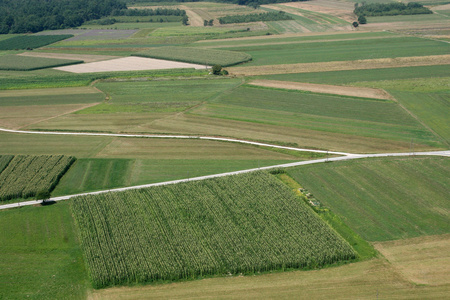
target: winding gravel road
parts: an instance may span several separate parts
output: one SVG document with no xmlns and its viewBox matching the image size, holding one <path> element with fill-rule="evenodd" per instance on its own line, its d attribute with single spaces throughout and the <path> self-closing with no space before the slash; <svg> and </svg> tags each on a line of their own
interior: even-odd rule
<svg viewBox="0 0 450 300">
<path fill-rule="evenodd" d="M 265 170 L 279 168 L 283 168 L 335 161 L 348 160 L 361 158 L 380 157 L 408 156 L 413 155 L 426 155 L 445 156 L 450 157 L 450 150 L 443 151 L 396 153 L 366 154 L 357 154 L 341 152 L 318 150 L 282 146 L 269 144 L 236 139 L 202 136 L 161 135 L 133 134 L 118 134 L 100 133 L 78 132 L 51 132 L 31 131 L 15 130 L 0 128 L 0 131 L 12 133 L 25 134 L 60 135 L 95 136 L 126 137 L 131 138 L 167 138 L 190 139 L 196 139 L 218 141 L 231 142 L 290 150 L 295 151 L 321 153 L 325 153 L 342 156 L 336 157 L 290 163 L 250 169 L 191 178 L 156 183 L 120 188 L 99 191 L 51 198 L 47 201 L 58 201 L 67 200 L 78 196 L 100 194 L 110 192 L 115 192 L 159 186 L 191 181 L 195 181 L 232 175 L 247 173 L 259 170 Z M 24 206 L 40 204 L 42 200 L 27 201 L 3 205 L 0 205 L 0 210 Z"/>
</svg>

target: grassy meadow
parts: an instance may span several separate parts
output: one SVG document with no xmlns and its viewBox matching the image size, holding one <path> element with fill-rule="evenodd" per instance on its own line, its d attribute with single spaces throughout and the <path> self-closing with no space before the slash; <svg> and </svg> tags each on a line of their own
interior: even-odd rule
<svg viewBox="0 0 450 300">
<path fill-rule="evenodd" d="M 2 230 L 0 237 L 0 247 L 2 254 L 2 259 L 0 263 L 0 278 L 2 285 L 0 292 L 0 298 L 5 299 L 85 299 L 90 285 L 87 277 L 87 273 L 76 230 L 69 207 L 69 203 L 57 203 L 59 204 L 42 207 L 26 207 L 1 212 L 0 223 Z"/>
<path fill-rule="evenodd" d="M 13 55 L 4 55 L 0 57 L 0 70 L 7 70 L 26 71 L 56 67 L 82 63 L 84 61 L 76 60 L 68 60 L 60 59 L 44 58 L 32 57 Z"/>
<path fill-rule="evenodd" d="M 449 158 L 431 158 L 408 157 L 404 158 L 391 158 L 358 160 L 347 162 L 336 162 L 320 165 L 299 167 L 287 170 L 289 174 L 326 206 L 343 218 L 344 222 L 364 238 L 370 241 L 382 241 L 403 239 L 427 235 L 432 235 L 448 233 L 450 229 L 448 214 L 449 207 L 448 196 L 450 183 L 448 177 L 450 162 Z"/>
</svg>

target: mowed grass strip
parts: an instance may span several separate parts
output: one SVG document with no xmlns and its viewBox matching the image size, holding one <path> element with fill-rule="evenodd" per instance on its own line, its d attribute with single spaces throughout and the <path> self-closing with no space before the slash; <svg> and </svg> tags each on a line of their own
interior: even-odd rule
<svg viewBox="0 0 450 300">
<path fill-rule="evenodd" d="M 244 66 L 254 66 L 286 64 L 324 62 L 387 58 L 449 54 L 450 52 L 450 45 L 442 42 L 413 37 L 399 37 L 397 38 L 371 39 L 360 41 L 356 40 L 293 44 L 251 46 L 243 47 L 225 48 L 228 50 L 239 51 L 247 53 L 252 56 L 252 61 Z"/>
<path fill-rule="evenodd" d="M 186 279 L 204 275 L 233 274 L 291 268 L 312 268 L 354 258 L 356 254 L 348 243 L 319 218 L 307 205 L 302 202 L 282 183 L 267 173 L 253 173 L 132 191 L 79 197 L 72 201 L 72 211 L 79 229 L 84 252 L 94 287 L 100 287 L 141 282 Z"/>
<path fill-rule="evenodd" d="M 306 129 L 339 133 L 352 135 L 404 141 L 414 138 L 417 143 L 438 146 L 440 143 L 434 135 L 393 101 L 383 100 L 371 100 L 333 95 L 326 95 L 264 88 L 249 86 L 242 86 L 189 113 L 220 118 Z"/>
<path fill-rule="evenodd" d="M 370 241 L 384 241 L 422 236 L 448 233 L 450 229 L 449 214 L 450 207 L 448 199 L 450 183 L 448 175 L 450 168 L 450 160 L 446 158 L 430 158 L 408 157 L 406 158 L 379 158 L 301 167 L 289 169 L 288 173 L 325 205 L 344 219 L 349 226 L 364 238 Z"/>
<path fill-rule="evenodd" d="M 153 58 L 192 63 L 207 65 L 211 66 L 217 64 L 223 66 L 230 66 L 249 61 L 253 58 L 246 53 L 233 51 L 222 50 L 206 49 L 187 47 L 158 47 L 134 54 L 136 56 Z"/>
<path fill-rule="evenodd" d="M 7 210 L 0 213 L 0 226 L 2 230 L 0 237 L 0 247 L 2 255 L 0 262 L 0 280 L 2 284 L 0 291 L 0 299 L 86 299 L 89 284 L 85 265 L 69 207 L 69 203 L 57 203 L 59 204 L 42 207 L 23 207 L 19 209 Z"/>
<path fill-rule="evenodd" d="M 0 57 L 0 70 L 6 70 L 27 71 L 41 69 L 70 65 L 82 63 L 84 62 L 81 60 L 77 60 L 57 59 L 51 58 L 33 57 L 14 55 L 4 55 Z"/>
</svg>

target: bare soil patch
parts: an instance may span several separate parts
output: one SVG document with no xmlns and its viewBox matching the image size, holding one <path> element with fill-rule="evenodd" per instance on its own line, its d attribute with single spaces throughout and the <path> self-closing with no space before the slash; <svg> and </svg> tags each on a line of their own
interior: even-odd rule
<svg viewBox="0 0 450 300">
<path fill-rule="evenodd" d="M 313 63 L 285 64 L 247 67 L 240 67 L 228 68 L 229 73 L 233 75 L 239 75 L 250 76 L 259 75 L 304 73 L 349 70 L 375 69 L 384 68 L 390 68 L 414 66 L 442 65 L 446 65 L 450 64 L 450 55 L 435 55 L 433 56 L 399 57 L 397 58 L 370 59 L 365 60 L 345 61 L 340 61 Z"/>
<path fill-rule="evenodd" d="M 348 96 L 367 98 L 381 99 L 388 100 L 394 100 L 392 96 L 384 90 L 380 89 L 368 88 L 352 87 L 331 85 L 319 84 L 303 83 L 282 81 L 270 80 L 254 80 L 248 84 L 259 86 L 285 89 L 296 90 L 308 91 L 318 93 L 332 94 Z"/>
<path fill-rule="evenodd" d="M 48 58 L 63 59 L 82 60 L 86 63 L 92 62 L 101 61 L 112 59 L 119 58 L 119 56 L 99 55 L 95 55 L 73 54 L 53 53 L 35 52 L 23 52 L 25 53 L 17 54 L 22 56 L 37 57 Z"/>
<path fill-rule="evenodd" d="M 200 65 L 185 63 L 164 60 L 138 57 L 125 57 L 116 59 L 109 60 L 76 65 L 56 68 L 54 69 L 75 73 L 89 73 L 100 72 L 123 71 L 150 70 L 185 68 L 204 69 L 205 65 Z"/>
<path fill-rule="evenodd" d="M 375 243 L 375 248 L 383 254 L 392 264 L 396 268 L 409 280 L 417 284 L 425 284 L 434 286 L 450 284 L 450 233 L 443 235 L 422 237 L 403 240 Z"/>
</svg>

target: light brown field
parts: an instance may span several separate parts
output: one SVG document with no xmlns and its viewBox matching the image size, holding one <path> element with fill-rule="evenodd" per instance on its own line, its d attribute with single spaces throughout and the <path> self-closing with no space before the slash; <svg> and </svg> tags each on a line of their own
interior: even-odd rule
<svg viewBox="0 0 450 300">
<path fill-rule="evenodd" d="M 3 106 L 0 110 L 0 127 L 11 129 L 20 129 L 30 125 L 48 120 L 78 111 L 97 104 L 90 104 L 74 104 L 52 105 L 39 105 L 17 106 Z"/>
<path fill-rule="evenodd" d="M 244 276 L 207 279 L 189 282 L 131 287 L 112 288 L 92 291 L 88 298 L 92 300 L 108 299 L 240 299 L 373 299 L 444 299 L 448 295 L 449 285 L 429 286 L 418 286 L 409 282 L 388 262 L 382 259 L 373 259 L 369 261 L 313 271 L 298 271 L 268 274 L 256 276 Z"/>
<path fill-rule="evenodd" d="M 119 56 L 101 55 L 97 55 L 75 54 L 55 53 L 35 52 L 25 52 L 17 55 L 35 57 L 49 58 L 62 59 L 81 60 L 85 62 L 86 63 L 92 62 L 101 61 L 112 59 L 119 58 Z"/>
<path fill-rule="evenodd" d="M 124 71 L 147 70 L 172 69 L 179 68 L 184 68 L 205 69 L 204 65 L 191 64 L 165 60 L 137 57 L 125 57 L 123 58 L 109 60 L 89 63 L 53 68 L 59 70 L 74 73 L 86 73 L 103 72 Z"/>
<path fill-rule="evenodd" d="M 436 55 L 432 56 L 403 57 L 393 58 L 371 59 L 364 60 L 346 61 L 339 61 L 311 63 L 286 64 L 261 66 L 237 67 L 228 68 L 229 73 L 233 75 L 251 76 L 258 75 L 283 74 L 294 73 L 324 72 L 329 71 L 356 70 L 382 68 L 390 68 L 414 66 L 442 65 L 446 65 L 450 64 L 450 55 Z"/>
<path fill-rule="evenodd" d="M 257 86 L 269 87 L 285 89 L 296 90 L 308 91 L 317 93 L 334 94 L 348 96 L 377 99 L 394 100 L 392 96 L 388 93 L 382 89 L 366 88 L 352 87 L 331 85 L 319 84 L 303 83 L 283 81 L 271 80 L 252 80 L 249 84 Z"/>
<path fill-rule="evenodd" d="M 393 267 L 397 269 L 408 280 L 417 284 L 422 284 L 435 286 L 442 285 L 446 285 L 450 284 L 450 233 L 443 235 L 422 237 L 405 240 L 393 241 L 379 243 L 375 243 L 375 248 L 383 254 L 383 256 L 391 262 Z"/>
<path fill-rule="evenodd" d="M 190 26 L 199 27 L 204 25 L 203 18 L 198 14 L 191 9 L 187 7 L 184 5 L 179 5 L 180 9 L 185 10 L 187 15 L 189 19 L 189 21 L 188 21 Z"/>
</svg>

